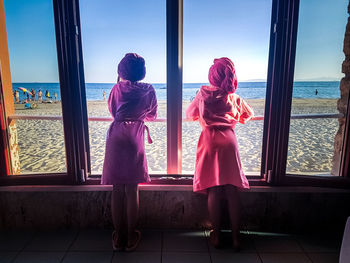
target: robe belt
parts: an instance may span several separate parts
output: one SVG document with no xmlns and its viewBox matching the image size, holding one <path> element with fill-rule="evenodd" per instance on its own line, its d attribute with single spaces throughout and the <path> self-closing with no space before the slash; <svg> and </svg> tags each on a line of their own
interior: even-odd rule
<svg viewBox="0 0 350 263">
<path fill-rule="evenodd" d="M 144 125 L 145 129 L 147 132 L 147 139 L 149 144 L 152 144 L 153 143 L 152 138 L 151 138 L 149 129 L 147 125 Z"/>
<path fill-rule="evenodd" d="M 143 123 L 145 122 L 141 120 L 117 120 L 117 122 L 123 122 L 127 124 L 131 124 L 137 122 L 142 122 L 144 125 L 144 129 L 147 133 L 147 140 L 149 144 L 152 144 L 153 142 L 152 138 L 151 138 L 149 129 L 147 125 Z"/>
</svg>

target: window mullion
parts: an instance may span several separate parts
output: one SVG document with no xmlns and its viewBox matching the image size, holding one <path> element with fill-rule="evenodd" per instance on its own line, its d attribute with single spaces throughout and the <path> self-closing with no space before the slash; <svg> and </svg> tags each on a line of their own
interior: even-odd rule
<svg viewBox="0 0 350 263">
<path fill-rule="evenodd" d="M 289 1 L 283 0 L 275 0 L 273 3 L 274 9 L 271 28 L 271 36 L 267 89 L 267 94 L 264 129 L 264 152 L 262 162 L 263 171 L 268 182 L 275 184 L 280 184 L 284 179 L 287 157 L 292 94 L 295 57 L 296 43 L 296 38 L 298 18 L 299 0 L 293 0 Z"/>
<path fill-rule="evenodd" d="M 58 1 L 60 0 L 54 0 L 55 27 L 56 35 L 58 62 L 62 104 L 62 113 L 63 117 L 67 163 L 67 172 L 71 179 L 72 183 L 76 183 L 85 181 L 88 169 L 87 161 L 89 154 L 88 138 L 87 117 L 86 105 L 85 87 L 82 63 L 83 63 L 82 56 L 81 46 L 80 27 L 78 2 L 75 0 L 72 1 L 68 0 Z"/>
<path fill-rule="evenodd" d="M 180 174 L 182 165 L 181 163 L 182 157 L 182 76 L 183 54 L 183 0 L 167 0 L 166 9 L 166 18 L 167 28 L 166 32 L 167 38 L 167 112 L 167 174 Z"/>
</svg>

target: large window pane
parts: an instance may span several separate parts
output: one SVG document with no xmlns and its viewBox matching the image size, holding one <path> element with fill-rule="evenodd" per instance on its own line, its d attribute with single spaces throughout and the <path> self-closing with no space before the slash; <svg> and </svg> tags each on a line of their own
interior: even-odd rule
<svg viewBox="0 0 350 263">
<path fill-rule="evenodd" d="M 252 106 L 257 116 L 263 116 L 265 104 L 267 68 L 272 0 L 231 1 L 227 0 L 222 0 L 214 2 L 208 0 L 202 1 L 184 0 L 184 31 L 183 102 L 184 111 L 202 85 L 207 85 L 209 68 L 212 64 L 214 58 L 229 57 L 235 64 L 239 84 L 236 92 Z M 244 170 L 247 174 L 260 172 L 263 121 L 254 121 L 245 125 L 237 124 L 236 133 L 239 145 L 242 163 Z M 201 128 L 198 122 L 183 122 L 183 156 L 182 163 L 183 173 L 194 173 L 196 148 Z"/>
<path fill-rule="evenodd" d="M 154 143 L 149 145 L 146 140 L 145 144 L 149 173 L 164 173 L 166 169 L 166 91 L 165 87 L 166 73 L 165 61 L 166 39 L 165 0 L 144 1 L 140 0 L 122 1 L 102 0 L 104 1 L 80 0 L 80 6 L 84 65 L 88 113 L 89 118 L 94 117 L 111 117 L 108 108 L 107 102 L 108 96 L 117 79 L 117 65 L 126 53 L 137 53 L 145 58 L 146 64 L 146 77 L 143 82 L 152 83 L 156 91 L 158 102 L 158 118 L 165 120 L 162 122 L 147 123 Z M 103 165 L 105 150 L 105 140 L 108 128 L 111 122 L 103 122 L 95 119 L 89 122 L 91 163 L 92 174 L 101 174 Z"/>
<path fill-rule="evenodd" d="M 288 149 L 287 173 L 314 175 L 338 175 L 339 164 L 342 139 L 342 124 L 345 118 L 338 119 L 336 115 L 340 113 L 337 107 L 337 101 L 340 97 L 340 81 L 342 77 L 341 66 L 344 59 L 343 46 L 345 27 L 347 20 L 347 9 L 348 1 L 344 0 L 335 1 L 329 0 L 300 0 L 299 24 L 297 38 L 296 60 L 291 115 L 305 115 L 296 119 L 292 117 L 290 131 Z M 325 116 L 321 118 L 310 118 L 310 115 L 323 115 L 331 113 L 335 116 Z M 342 105 L 348 99 L 343 97 L 339 105 L 346 110 L 346 105 Z"/>
<path fill-rule="evenodd" d="M 66 172 L 65 149 L 62 118 L 62 110 L 60 100 L 60 88 L 58 75 L 55 32 L 52 1 L 48 0 L 27 1 L 23 0 L 4 0 L 7 34 L 9 53 L 12 84 L 12 90 L 14 97 L 11 103 L 7 103 L 7 115 L 17 115 L 18 119 L 9 122 L 12 163 L 14 174 Z M 53 118 L 39 119 L 45 115 Z"/>
</svg>

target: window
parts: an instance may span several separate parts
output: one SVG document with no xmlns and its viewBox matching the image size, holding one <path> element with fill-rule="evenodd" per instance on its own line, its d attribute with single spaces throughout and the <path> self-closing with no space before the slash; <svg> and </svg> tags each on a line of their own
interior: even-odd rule
<svg viewBox="0 0 350 263">
<path fill-rule="evenodd" d="M 301 0 L 300 4 L 298 33 L 297 38 L 295 70 L 294 77 L 292 107 L 291 111 L 292 117 L 290 127 L 287 166 L 287 173 L 294 174 L 317 175 L 339 175 L 339 165 L 343 136 L 343 129 L 344 117 L 339 118 L 339 111 L 337 107 L 337 102 L 340 97 L 340 81 L 343 76 L 341 72 L 341 65 L 345 57 L 342 49 L 344 40 L 344 35 L 347 18 L 347 9 L 348 1 L 331 1 L 327 0 L 317 1 Z M 342 107 L 342 114 L 346 114 L 347 97 L 338 105 Z"/>
<path fill-rule="evenodd" d="M 149 173 L 166 173 L 166 126 L 166 80 L 165 28 L 165 0 L 117 2 L 119 1 L 99 1 L 81 0 L 80 3 L 85 80 L 86 93 L 89 123 L 91 165 L 92 174 L 101 175 L 102 171 L 105 151 L 105 139 L 111 120 L 111 116 L 108 110 L 107 100 L 110 92 L 117 79 L 117 65 L 126 53 L 137 53 L 144 57 L 146 62 L 146 76 L 143 82 L 152 83 L 156 91 L 158 102 L 158 122 L 147 123 L 154 144 L 145 143 Z"/>
<path fill-rule="evenodd" d="M 251 104 L 258 117 L 245 125 L 237 125 L 236 130 L 244 169 L 252 184 L 332 186 L 349 187 L 349 114 L 347 110 L 348 98 L 342 87 L 347 84 L 340 72 L 345 24 L 348 17 L 345 0 L 334 2 L 330 0 L 314 1 L 298 0 L 229 1 L 221 0 L 217 2 L 185 0 L 163 0 L 119 2 L 105 0 L 99 3 L 89 0 L 71 0 L 57 1 L 39 0 L 35 2 L 0 0 L 0 28 L 2 37 L 6 28 L 9 47 L 5 38 L 0 39 L 0 51 L 1 68 L 0 125 L 5 132 L 0 145 L 0 171 L 6 171 L 6 176 L 0 175 L 0 184 L 31 183 L 28 176 L 7 176 L 22 173 L 35 173 L 40 183 L 85 183 L 98 184 L 103 164 L 106 132 L 112 119 L 109 114 L 106 101 L 117 76 L 116 69 L 118 63 L 126 52 L 137 52 L 145 58 L 147 70 L 145 82 L 152 83 L 156 90 L 159 108 L 157 121 L 148 124 L 154 144 L 145 146 L 150 174 L 160 179 L 155 182 L 182 184 L 191 182 L 187 175 L 193 176 L 196 146 L 201 129 L 198 123 L 185 120 L 184 111 L 200 86 L 206 83 L 208 70 L 214 58 L 228 55 L 235 62 L 239 84 L 237 92 Z M 49 90 L 48 102 L 56 91 L 58 103 L 38 103 L 38 108 L 25 110 L 23 104 L 16 104 L 12 92 L 20 87 L 31 89 L 35 87 Z M 13 144 L 16 132 L 20 147 L 16 149 Z M 19 101 L 28 98 L 21 91 Z M 55 27 L 57 54 L 53 34 Z M 25 19 L 27 14 L 36 19 Z M 50 172 L 62 174 L 53 176 Z M 169 177 L 180 179 L 170 181 Z M 49 164 L 52 159 L 56 165 Z"/>
<path fill-rule="evenodd" d="M 9 119 L 8 123 L 11 160 L 12 166 L 10 172 L 14 175 L 40 173 L 59 173 L 66 172 L 66 157 L 63 128 L 60 89 L 58 74 L 54 20 L 52 1 L 44 0 L 32 2 L 17 0 L 4 0 L 9 59 L 10 63 L 11 76 L 3 74 L 2 78 L 7 81 L 3 88 L 6 95 L 6 108 Z M 2 66 L 7 67 L 6 63 L 2 60 Z M 2 41 L 7 41 L 5 37 Z"/>
<path fill-rule="evenodd" d="M 246 100 L 254 109 L 256 116 L 264 117 L 269 42 L 269 36 L 272 2 L 268 0 L 260 1 L 253 0 L 245 1 L 219 1 L 214 4 L 210 1 L 202 1 L 184 0 L 184 31 L 183 116 L 187 107 L 202 85 L 208 85 L 208 72 L 214 58 L 225 57 L 231 58 L 235 64 L 237 76 L 239 83 L 236 93 Z M 259 118 L 244 125 L 239 124 L 235 127 L 243 167 L 246 174 L 259 174 L 261 160 L 263 128 L 263 119 Z M 182 165 L 184 173 L 193 174 L 195 165 L 196 148 L 201 129 L 199 122 L 183 122 L 183 154 Z"/>
</svg>

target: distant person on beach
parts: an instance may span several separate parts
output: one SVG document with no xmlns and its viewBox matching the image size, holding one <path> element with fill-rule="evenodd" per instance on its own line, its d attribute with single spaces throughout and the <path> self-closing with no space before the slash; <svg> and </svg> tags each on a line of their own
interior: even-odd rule
<svg viewBox="0 0 350 263">
<path fill-rule="evenodd" d="M 51 98 L 50 95 L 49 91 L 47 89 L 45 93 L 46 100 L 49 100 Z"/>
<path fill-rule="evenodd" d="M 57 102 L 57 96 L 58 96 L 57 92 L 54 92 L 54 101 Z"/>
<path fill-rule="evenodd" d="M 15 102 L 18 103 L 20 102 L 19 97 L 19 91 L 16 90 L 14 93 L 15 98 Z"/>
<path fill-rule="evenodd" d="M 199 120 L 202 130 L 197 147 L 197 151 L 195 171 L 193 182 L 193 188 L 194 192 L 203 193 L 208 195 L 208 209 L 213 228 L 210 234 L 210 241 L 214 247 L 218 248 L 222 246 L 221 233 L 221 208 L 223 199 L 227 200 L 232 230 L 233 248 L 238 252 L 240 244 L 239 239 L 240 203 L 238 192 L 238 188 L 249 188 L 249 183 L 243 172 L 234 128 L 237 123 L 245 123 L 253 117 L 254 111 L 239 95 L 235 94 L 237 87 L 237 79 L 233 62 L 229 59 L 224 57 L 219 59 L 215 59 L 213 64 L 209 70 L 209 86 L 202 86 L 195 98 L 186 110 L 186 117 L 195 120 Z"/>
<path fill-rule="evenodd" d="M 42 102 L 42 97 L 43 93 L 42 93 L 41 89 L 39 89 L 38 94 L 38 101 L 41 102 Z"/>
<path fill-rule="evenodd" d="M 194 100 L 195 96 L 194 96 L 190 98 L 190 102 L 192 102 Z M 196 96 L 198 94 L 199 90 L 197 90 L 196 92 Z"/>
<path fill-rule="evenodd" d="M 318 89 L 315 90 L 315 94 L 317 97 L 318 93 Z"/>
<path fill-rule="evenodd" d="M 150 181 L 148 171 L 144 145 L 144 134 L 147 130 L 147 135 L 148 143 L 152 143 L 148 128 L 143 121 L 148 120 L 152 120 L 156 119 L 157 111 L 157 102 L 154 87 L 150 84 L 140 82 L 145 76 L 146 71 L 145 64 L 145 60 L 140 56 L 134 53 L 128 53 L 120 62 L 118 66 L 118 81 L 111 91 L 108 100 L 108 104 L 109 110 L 114 119 L 107 132 L 106 147 L 101 183 L 107 185 L 113 185 L 113 190 L 111 200 L 111 207 L 114 230 L 112 236 L 113 249 L 117 251 L 123 250 L 130 251 L 135 250 L 139 243 L 141 238 L 141 233 L 136 229 L 138 218 L 139 203 L 138 184 L 145 183 Z M 127 224 L 127 232 L 126 234 L 122 226 Z M 122 217 L 125 213 L 126 220 Z"/>
<path fill-rule="evenodd" d="M 31 96 L 33 101 L 35 101 L 35 99 L 36 93 L 34 89 L 31 89 Z"/>
<path fill-rule="evenodd" d="M 103 99 L 105 102 L 106 98 L 106 93 L 107 92 L 103 91 Z"/>
</svg>

